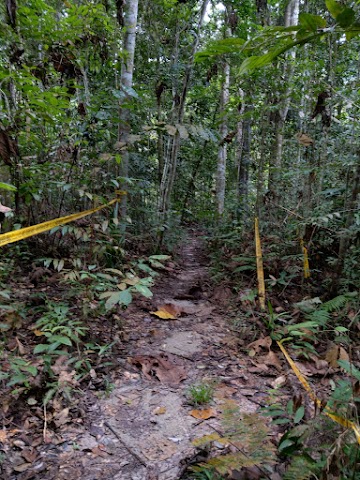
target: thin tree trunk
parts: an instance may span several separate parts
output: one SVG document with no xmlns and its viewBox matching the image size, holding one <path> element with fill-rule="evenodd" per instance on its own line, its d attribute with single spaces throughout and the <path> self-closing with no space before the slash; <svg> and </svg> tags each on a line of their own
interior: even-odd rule
<svg viewBox="0 0 360 480">
<path fill-rule="evenodd" d="M 339 287 L 341 277 L 343 273 L 346 258 L 348 249 L 351 241 L 348 230 L 353 224 L 355 220 L 355 215 L 358 211 L 358 196 L 360 193 L 360 151 L 358 154 L 358 161 L 354 177 L 351 195 L 350 199 L 347 205 L 348 214 L 347 215 L 345 226 L 346 232 L 340 237 L 340 241 L 338 255 L 338 259 L 336 267 L 336 274 L 333 280 L 330 291 L 332 295 L 337 295 Z"/>
<path fill-rule="evenodd" d="M 178 129 L 174 136 L 169 138 L 168 148 L 164 164 L 164 168 L 160 186 L 159 211 L 160 222 L 165 222 L 167 218 L 170 207 L 170 201 L 177 168 L 178 154 L 180 146 L 180 135 Z M 173 117 L 174 123 L 182 124 L 184 115 L 185 102 L 193 70 L 194 60 L 199 44 L 199 37 L 209 0 L 204 0 L 200 13 L 197 30 L 194 35 L 195 37 L 184 78 L 183 83 L 182 91 L 179 96 L 176 90 L 173 95 L 174 101 L 174 112 Z M 162 237 L 158 240 L 162 243 Z"/>
<path fill-rule="evenodd" d="M 269 173 L 269 187 L 273 201 L 276 204 L 279 197 L 278 192 L 283 150 L 284 138 L 284 128 L 289 109 L 290 103 L 291 87 L 290 83 L 294 72 L 294 62 L 296 54 L 295 49 L 288 54 L 291 58 L 293 62 L 287 62 L 285 66 L 284 77 L 287 78 L 288 85 L 284 94 L 284 99 L 275 115 L 275 136 L 273 160 Z M 297 25 L 299 13 L 299 0 L 290 0 L 285 11 L 285 27 Z"/>
<path fill-rule="evenodd" d="M 221 93 L 220 104 L 220 114 L 221 118 L 220 131 L 219 131 L 221 140 L 218 151 L 217 173 L 216 182 L 217 213 L 221 217 L 224 212 L 226 182 L 227 142 L 222 141 L 224 140 L 228 132 L 227 123 L 226 109 L 229 99 L 230 73 L 230 64 L 225 60 L 224 71 L 224 76 Z"/>
<path fill-rule="evenodd" d="M 138 10 L 138 0 L 130 0 L 126 3 L 124 19 L 124 37 L 123 48 L 125 56 L 122 63 L 120 83 L 120 87 L 123 92 L 125 98 L 128 99 L 128 92 L 133 84 L 134 59 L 136 40 L 136 30 Z M 130 123 L 130 110 L 120 105 L 118 135 L 118 141 L 127 145 L 131 128 Z M 129 174 L 129 156 L 128 145 L 122 154 L 121 173 L 123 179 L 122 188 L 126 190 L 126 180 Z M 127 211 L 127 196 L 123 194 L 121 205 L 122 230 L 125 231 Z"/>
<path fill-rule="evenodd" d="M 243 126 L 244 122 L 242 117 L 244 113 L 245 109 L 244 98 L 244 91 L 239 87 L 239 92 L 240 102 L 238 106 L 238 111 L 239 119 L 237 123 L 236 144 L 235 158 L 237 166 L 237 176 L 236 193 L 236 197 L 239 202 L 240 190 L 240 169 L 242 156 L 243 142 Z"/>
<path fill-rule="evenodd" d="M 248 193 L 249 169 L 251 162 L 251 156 L 250 152 L 251 142 L 251 120 L 247 118 L 244 122 L 243 144 L 241 162 L 239 168 L 239 204 L 240 214 L 244 222 L 248 212 Z"/>
</svg>

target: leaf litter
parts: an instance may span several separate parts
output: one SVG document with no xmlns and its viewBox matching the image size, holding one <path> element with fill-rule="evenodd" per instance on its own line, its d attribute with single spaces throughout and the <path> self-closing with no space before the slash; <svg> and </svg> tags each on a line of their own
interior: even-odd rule
<svg viewBox="0 0 360 480">
<path fill-rule="evenodd" d="M 97 372 L 89 373 L 87 389 L 80 385 L 73 369 L 60 356 L 53 368 L 60 381 L 60 388 L 73 390 L 71 402 L 67 403 L 55 398 L 50 401 L 46 412 L 36 398 L 27 407 L 27 411 L 20 411 L 16 417 L 7 418 L 10 399 L 3 398 L 3 425 L 0 431 L 0 448 L 6 459 L 3 469 L 6 478 L 17 480 L 37 479 L 52 480 L 67 480 L 71 478 L 112 480 L 178 480 L 187 460 L 197 456 L 194 440 L 221 430 L 221 415 L 226 403 L 230 400 L 241 406 L 241 412 L 254 413 L 264 402 L 269 388 L 291 389 L 283 395 L 292 398 L 292 377 L 288 375 L 288 368 L 269 336 L 250 342 L 246 333 L 240 338 L 236 332 L 229 332 L 229 310 L 224 309 L 234 297 L 229 286 L 218 286 L 212 291 L 205 287 L 208 274 L 200 240 L 194 230 L 180 252 L 180 267 L 166 267 L 156 285 L 153 299 L 149 300 L 144 318 L 144 302 L 135 300 L 121 316 L 125 323 L 122 334 L 123 350 L 118 356 L 118 367 L 108 375 L 113 388 L 107 393 L 96 392 Z M 344 347 L 330 347 L 322 359 L 312 355 L 307 362 L 299 359 L 297 363 L 302 372 L 309 375 L 323 374 L 326 369 L 338 370 L 337 359 L 348 359 Z M 210 407 L 193 411 L 186 401 L 186 392 L 190 385 L 203 380 L 214 381 L 214 396 Z M 14 346 L 22 355 L 27 350 L 27 344 L 16 337 Z M 216 434 L 218 441 L 214 442 L 212 454 L 216 455 L 221 445 L 221 435 Z M 76 390 L 82 387 L 82 395 L 77 397 Z M 190 351 L 183 346 L 190 345 Z"/>
</svg>

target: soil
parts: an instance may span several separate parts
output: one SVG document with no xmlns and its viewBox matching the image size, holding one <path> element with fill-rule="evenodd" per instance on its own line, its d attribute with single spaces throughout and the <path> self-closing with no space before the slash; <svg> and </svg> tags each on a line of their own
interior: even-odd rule
<svg viewBox="0 0 360 480">
<path fill-rule="evenodd" d="M 255 354 L 261 351 L 257 360 L 248 356 L 240 347 L 239 333 L 232 328 L 227 307 L 231 293 L 224 287 L 212 288 L 201 233 L 195 229 L 189 231 L 176 259 L 161 276 L 153 290 L 155 296 L 150 300 L 136 300 L 125 313 L 125 327 L 126 353 L 117 352 L 117 368 L 112 373 L 112 381 L 106 394 L 101 395 L 92 388 L 83 391 L 80 403 L 76 404 L 77 417 L 71 413 L 72 405 L 60 411 L 51 428 L 44 422 L 41 435 L 32 433 L 31 416 L 27 420 L 27 431 L 19 429 L 12 437 L 11 448 L 3 447 L 5 457 L 1 478 L 12 480 L 44 479 L 49 480 L 176 480 L 184 478 L 188 465 L 196 463 L 199 450 L 191 443 L 204 435 L 222 431 L 221 411 L 228 400 L 235 402 L 243 413 L 254 412 L 265 403 L 269 388 L 274 387 L 274 380 L 285 383 L 286 364 L 271 352 L 266 340 L 254 343 Z M 194 406 L 189 391 L 193 385 L 212 385 L 213 395 L 209 405 Z M 172 319 L 162 319 L 153 314 L 155 310 L 170 311 L 174 314 Z M 213 450 L 206 455 L 219 455 L 225 449 L 223 444 L 214 442 Z"/>
</svg>

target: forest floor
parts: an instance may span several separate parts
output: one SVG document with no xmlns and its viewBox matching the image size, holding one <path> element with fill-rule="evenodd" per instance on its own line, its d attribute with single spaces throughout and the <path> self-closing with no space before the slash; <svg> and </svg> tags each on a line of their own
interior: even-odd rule
<svg viewBox="0 0 360 480">
<path fill-rule="evenodd" d="M 108 391 L 100 395 L 94 387 L 84 388 L 76 398 L 76 416 L 69 405 L 52 414 L 44 412 L 40 423 L 41 410 L 36 414 L 28 413 L 22 426 L 12 424 L 12 434 L 3 445 L 2 478 L 9 480 L 45 479 L 50 480 L 178 480 L 187 476 L 187 467 L 206 459 L 191 442 L 206 435 L 222 431 L 222 413 L 229 400 L 237 405 L 242 413 L 251 413 L 266 405 L 270 389 L 287 382 L 289 367 L 279 354 L 271 351 L 269 337 L 262 337 L 250 345 L 243 345 L 238 331 L 233 324 L 229 288 L 211 285 L 201 232 L 190 228 L 174 260 L 159 278 L 153 290 L 153 299 L 136 299 L 126 311 L 122 337 L 125 349 L 117 354 L 116 365 Z M 194 389 L 210 386 L 210 402 L 205 405 L 194 405 Z M 229 445 L 215 441 L 205 455 L 216 456 L 228 451 Z M 252 477 L 236 472 L 230 478 L 262 478 L 254 472 Z M 151 312 L 171 313 L 174 318 L 162 319 Z M 294 395 L 294 387 L 285 388 L 283 394 L 286 399 Z M 280 433 L 274 430 L 272 434 L 274 445 L 278 441 Z M 278 473 L 266 477 L 276 480 L 281 478 Z M 243 347 L 253 351 L 250 357 Z M 103 328 L 111 330 L 112 326 L 104 324 Z"/>
</svg>

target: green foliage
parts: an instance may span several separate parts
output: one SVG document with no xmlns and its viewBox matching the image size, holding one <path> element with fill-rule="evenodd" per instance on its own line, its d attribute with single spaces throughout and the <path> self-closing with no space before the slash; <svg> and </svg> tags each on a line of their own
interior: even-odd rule
<svg viewBox="0 0 360 480">
<path fill-rule="evenodd" d="M 207 382 L 202 382 L 190 386 L 187 392 L 188 402 L 196 406 L 209 404 L 213 398 L 214 389 L 213 385 L 212 385 Z"/>
<path fill-rule="evenodd" d="M 250 414 L 242 414 L 237 405 L 233 402 L 227 402 L 223 411 L 222 417 L 224 430 L 224 434 L 221 438 L 219 435 L 211 435 L 198 439 L 193 443 L 197 446 L 202 446 L 215 441 L 220 441 L 224 443 L 230 443 L 237 449 L 236 453 L 222 455 L 211 459 L 205 464 L 214 468 L 219 474 L 226 474 L 229 470 L 255 466 L 264 467 L 268 466 L 275 462 L 275 448 L 271 441 L 266 420 L 260 415 L 256 413 Z"/>
</svg>

